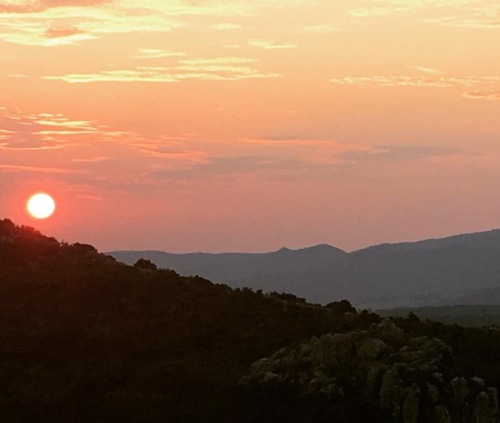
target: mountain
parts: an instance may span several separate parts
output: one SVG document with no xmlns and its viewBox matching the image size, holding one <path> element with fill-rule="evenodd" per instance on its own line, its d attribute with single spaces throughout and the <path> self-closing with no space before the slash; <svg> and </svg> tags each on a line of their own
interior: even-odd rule
<svg viewBox="0 0 500 423">
<path fill-rule="evenodd" d="M 216 284 L 199 277 L 183 277 L 171 270 L 159 270 L 145 259 L 132 266 L 125 265 L 85 244 L 68 244 L 46 236 L 31 228 L 17 226 L 8 220 L 0 220 L 0 422 L 5 423 L 92 423 L 190 423 L 359 422 L 374 423 L 442 422 L 487 423 L 498 422 L 498 388 L 500 384 L 500 332 L 496 329 L 463 328 L 418 319 L 414 314 L 406 318 L 383 318 L 367 311 L 358 312 L 345 300 L 323 306 L 310 304 L 291 294 L 268 294 Z M 282 250 L 276 257 L 293 254 Z"/>
<path fill-rule="evenodd" d="M 146 258 L 163 268 L 169 268 L 186 275 L 198 275 L 236 287 L 247 287 L 268 291 L 291 292 L 310 301 L 324 304 L 347 297 L 358 307 L 384 308 L 406 306 L 470 303 L 470 301 L 486 301 L 490 304 L 500 304 L 500 230 L 490 231 L 408 243 L 384 244 L 348 253 L 334 247 L 323 245 L 294 251 L 286 249 L 264 254 L 171 254 L 155 251 L 116 251 L 108 254 L 125 263 L 133 264 L 140 258 Z"/>
<path fill-rule="evenodd" d="M 332 264 L 346 258 L 348 254 L 340 249 L 327 245 L 318 245 L 313 247 L 297 250 L 283 248 L 275 252 L 255 254 L 235 253 L 210 254 L 204 253 L 174 254 L 157 251 L 116 251 L 108 253 L 119 261 L 129 264 L 134 264 L 138 259 L 143 258 L 150 260 L 159 267 L 172 269 L 184 275 L 199 275 L 214 281 L 228 284 L 233 287 L 246 287 L 268 291 L 293 292 L 298 295 L 303 294 L 302 290 L 303 282 L 319 269 L 329 269 Z"/>
</svg>

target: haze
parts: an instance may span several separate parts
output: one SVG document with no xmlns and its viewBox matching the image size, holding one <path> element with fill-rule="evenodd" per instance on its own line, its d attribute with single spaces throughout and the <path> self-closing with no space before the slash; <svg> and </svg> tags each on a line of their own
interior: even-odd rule
<svg viewBox="0 0 500 423">
<path fill-rule="evenodd" d="M 422 239 L 499 227 L 500 133 L 500 6 L 497 0 L 352 0 L 187 1 L 131 0 L 101 1 L 0 0 L 0 214 L 66 241 L 88 242 L 101 249 L 159 249 L 169 251 L 271 251 L 285 245 L 291 249 L 325 242 L 349 250 L 381 242 Z M 49 192 L 57 200 L 57 214 L 43 222 L 33 222 L 24 209 L 29 194 L 39 191 Z"/>
</svg>

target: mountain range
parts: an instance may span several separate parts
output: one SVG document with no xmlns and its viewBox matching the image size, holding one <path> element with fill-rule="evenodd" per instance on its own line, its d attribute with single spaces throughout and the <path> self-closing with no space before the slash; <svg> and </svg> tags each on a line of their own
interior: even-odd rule
<svg viewBox="0 0 500 423">
<path fill-rule="evenodd" d="M 131 265 L 141 258 L 149 260 L 159 267 L 172 269 L 184 275 L 196 275 L 237 288 L 246 287 L 267 292 L 289 292 L 313 302 L 325 304 L 329 302 L 347 298 L 357 307 L 374 308 L 432 305 L 475 304 L 500 304 L 500 229 L 484 232 L 458 235 L 440 239 L 432 239 L 421 241 L 378 245 L 348 253 L 338 248 L 324 244 L 298 250 L 283 248 L 275 252 L 254 254 L 244 253 L 232 253 L 212 254 L 205 253 L 175 254 L 158 251 L 115 251 L 108 253 L 118 260 Z"/>
</svg>

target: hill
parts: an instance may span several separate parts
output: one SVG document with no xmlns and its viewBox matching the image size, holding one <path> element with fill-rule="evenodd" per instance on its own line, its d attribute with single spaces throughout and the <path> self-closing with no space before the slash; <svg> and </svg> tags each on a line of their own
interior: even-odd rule
<svg viewBox="0 0 500 423">
<path fill-rule="evenodd" d="M 493 329 L 468 329 L 409 318 L 385 319 L 367 311 L 357 312 L 346 300 L 319 307 L 290 294 L 265 294 L 247 289 L 234 289 L 197 277 L 183 277 L 170 270 L 157 270 L 150 262 L 142 261 L 135 266 L 124 265 L 86 245 L 61 243 L 30 228 L 16 226 L 10 220 L 0 220 L 0 422 L 238 422 L 343 422 L 361 421 L 369 423 L 424 421 L 438 423 L 449 421 L 491 423 L 499 413 L 496 389 L 500 384 L 500 365 L 496 357 L 500 346 L 500 333 Z"/>
<path fill-rule="evenodd" d="M 252 362 L 287 345 L 292 345 L 329 331 L 345 331 L 357 325 L 366 326 L 379 317 L 368 315 L 345 319 L 333 308 L 315 307 L 292 295 L 265 295 L 248 289 L 233 290 L 226 286 L 214 284 L 200 277 L 182 277 L 170 270 L 148 270 L 124 265 L 86 245 L 61 243 L 30 228 L 16 226 L 10 220 L 2 220 L 0 228 L 0 422 L 123 422 L 208 421 L 218 415 L 231 419 L 231 393 Z"/>
<path fill-rule="evenodd" d="M 324 304 L 348 297 L 357 307 L 382 308 L 409 306 L 470 303 L 481 304 L 484 300 L 489 304 L 500 304 L 500 229 L 491 231 L 409 243 L 383 244 L 348 253 L 331 246 L 323 245 L 295 251 L 286 249 L 264 254 L 171 254 L 154 251 L 119 251 L 109 253 L 120 261 L 131 264 L 141 257 L 147 258 L 163 268 L 170 268 L 186 275 L 198 275 L 237 287 L 243 286 L 268 291 L 291 292 L 310 301 Z"/>
</svg>

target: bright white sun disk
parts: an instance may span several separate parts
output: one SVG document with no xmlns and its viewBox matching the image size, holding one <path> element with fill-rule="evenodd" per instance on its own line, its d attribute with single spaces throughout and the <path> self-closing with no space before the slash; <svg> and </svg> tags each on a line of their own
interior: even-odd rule
<svg viewBox="0 0 500 423">
<path fill-rule="evenodd" d="M 34 217 L 38 219 L 44 219 L 50 217 L 54 213 L 56 205 L 54 199 L 49 195 L 45 193 L 37 193 L 30 197 L 27 203 L 27 209 L 30 214 Z"/>
</svg>

